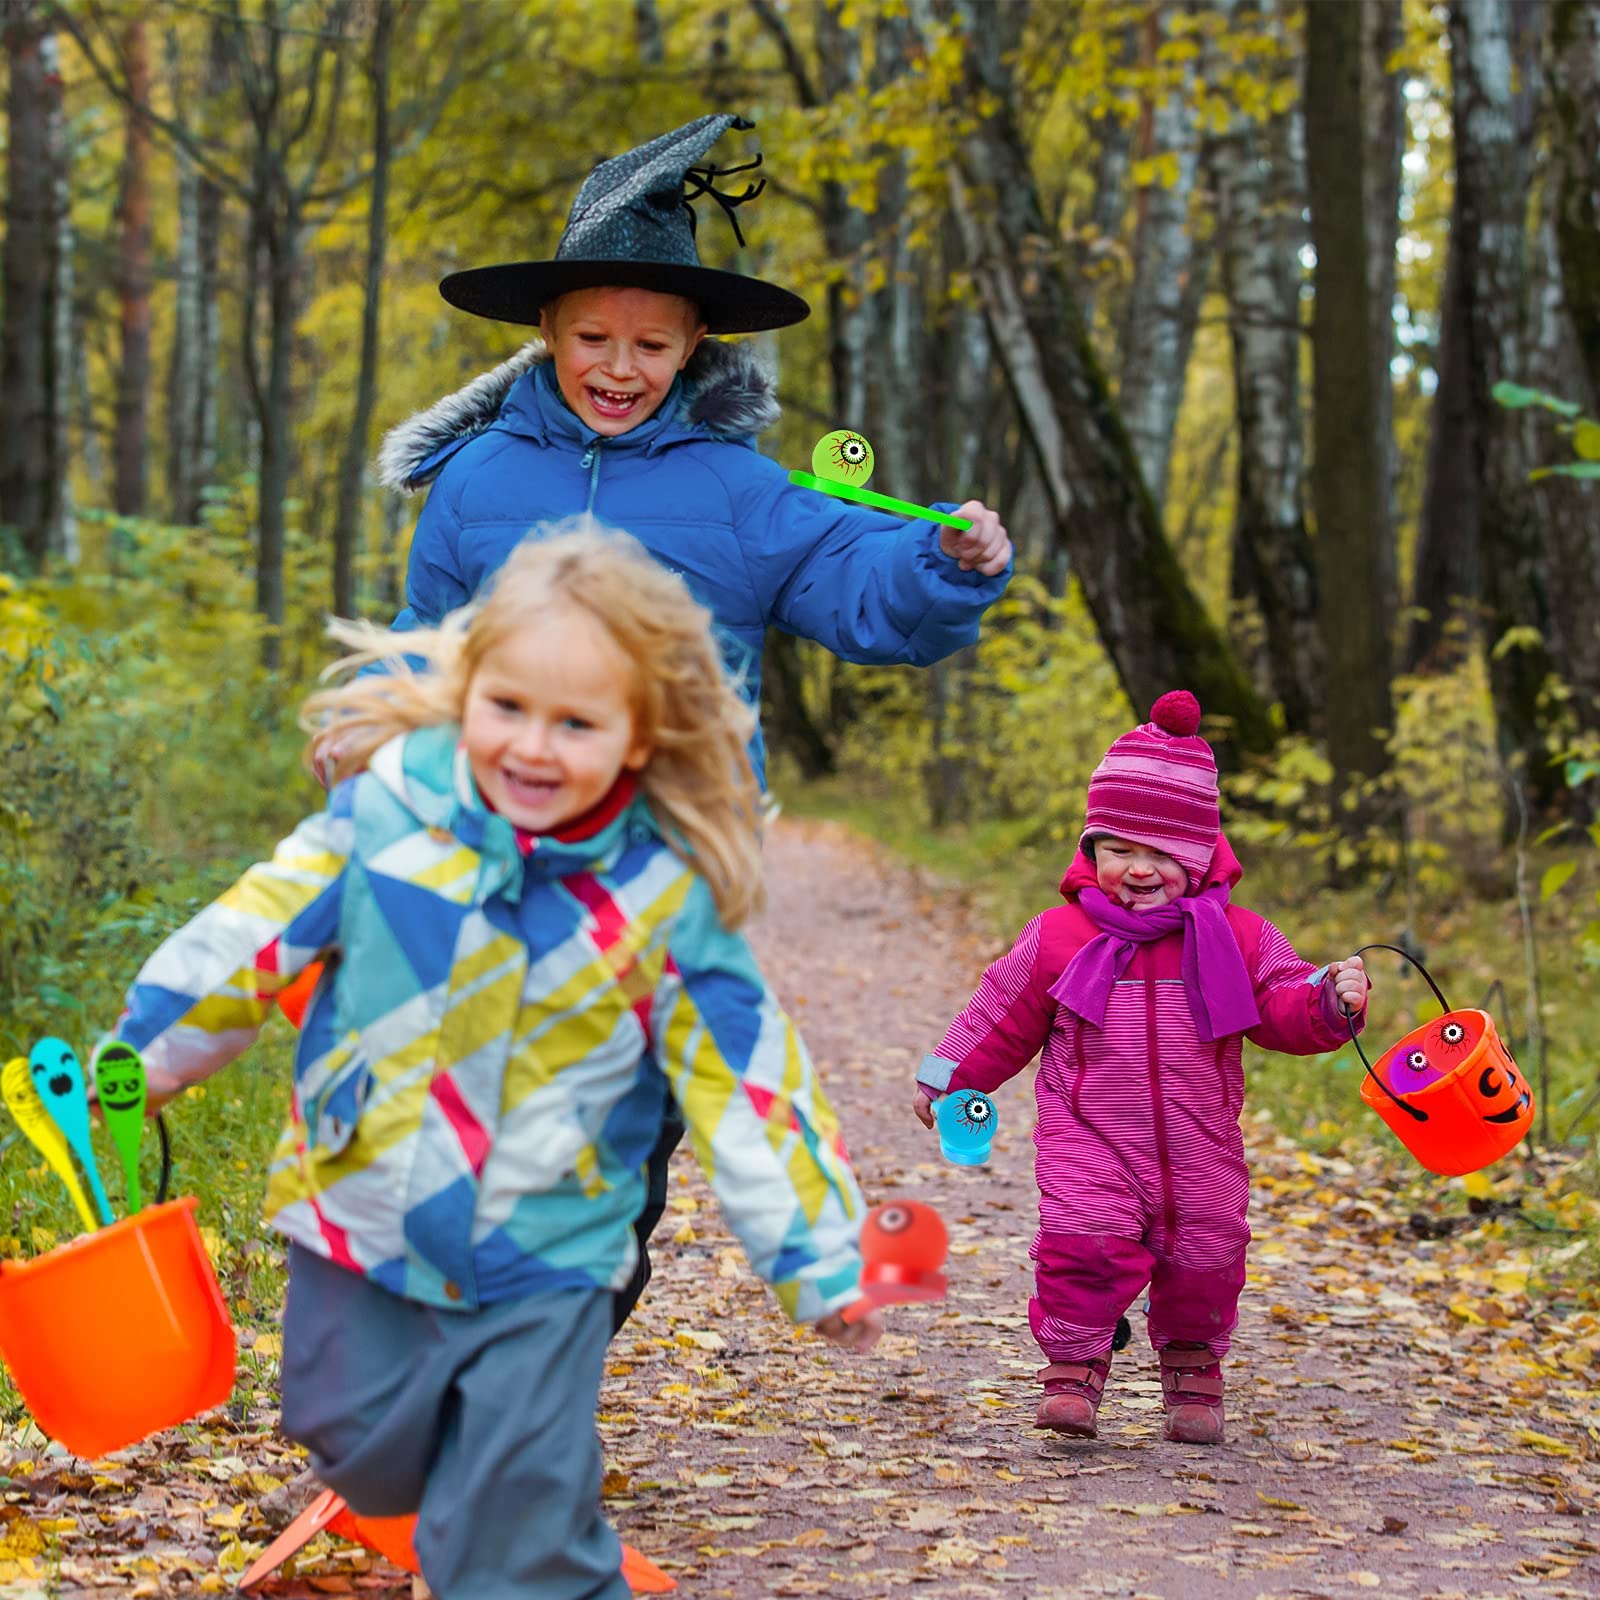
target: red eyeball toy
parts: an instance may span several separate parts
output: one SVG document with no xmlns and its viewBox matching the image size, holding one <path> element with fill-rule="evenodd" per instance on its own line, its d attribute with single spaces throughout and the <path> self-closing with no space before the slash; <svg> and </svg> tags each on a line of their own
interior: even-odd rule
<svg viewBox="0 0 1600 1600">
<path fill-rule="evenodd" d="M 861 1245 L 864 1262 L 860 1286 L 863 1297 L 842 1312 L 845 1322 L 854 1322 L 881 1305 L 939 1300 L 947 1293 L 947 1281 L 942 1271 L 948 1250 L 948 1233 L 936 1210 L 923 1203 L 897 1200 L 878 1206 L 870 1212 L 862 1228 Z"/>
</svg>

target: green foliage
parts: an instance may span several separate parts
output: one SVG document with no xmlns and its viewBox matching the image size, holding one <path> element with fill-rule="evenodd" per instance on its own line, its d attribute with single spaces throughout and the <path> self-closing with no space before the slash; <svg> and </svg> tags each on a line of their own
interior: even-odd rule
<svg viewBox="0 0 1600 1600">
<path fill-rule="evenodd" d="M 1541 391 L 1502 381 L 1493 386 L 1492 397 L 1501 405 L 1509 409 L 1535 407 L 1552 412 L 1563 419 L 1556 430 L 1570 439 L 1576 460 L 1536 468 L 1529 475 L 1530 482 L 1551 476 L 1564 476 L 1581 479 L 1600 480 L 1600 422 L 1581 414 L 1581 406 Z"/>
<path fill-rule="evenodd" d="M 212 540 L 197 541 L 194 531 L 123 522 L 102 524 L 119 577 L 8 586 L 0 595 L 0 695 L 7 781 L 0 799 L 0 938 L 0 1050 L 16 1054 L 45 1032 L 88 1043 L 111 1024 L 138 963 L 156 942 L 280 835 L 316 798 L 309 780 L 297 779 L 299 689 L 289 679 L 263 676 L 239 549 L 244 517 L 235 498 L 221 496 Z M 310 612 L 302 606 L 298 631 L 310 636 Z"/>
<path fill-rule="evenodd" d="M 1318 745 L 1303 739 L 1286 739 L 1272 756 L 1224 780 L 1225 825 L 1236 846 L 1292 847 L 1320 871 L 1355 872 L 1404 883 L 1409 896 L 1436 899 L 1488 882 L 1500 858 L 1502 803 L 1487 672 L 1481 657 L 1471 655 L 1451 673 L 1397 679 L 1394 685 L 1395 726 L 1387 742 L 1391 765 L 1380 778 L 1343 786 Z M 1358 834 L 1335 825 L 1341 813 L 1358 810 L 1371 820 Z"/>
<path fill-rule="evenodd" d="M 1053 596 L 1036 578 L 1020 574 L 985 616 L 982 636 L 969 665 L 946 665 L 943 704 L 930 706 L 931 676 L 917 669 L 851 667 L 831 662 L 832 671 L 846 686 L 855 712 L 840 753 L 840 768 L 859 781 L 890 787 L 923 817 L 929 815 L 928 780 L 940 763 L 955 768 L 968 813 L 1028 819 L 1028 833 L 1046 840 L 1062 840 L 1080 808 L 1083 788 L 1107 741 L 1129 721 L 1127 706 L 1075 583 L 1065 597 Z"/>
</svg>

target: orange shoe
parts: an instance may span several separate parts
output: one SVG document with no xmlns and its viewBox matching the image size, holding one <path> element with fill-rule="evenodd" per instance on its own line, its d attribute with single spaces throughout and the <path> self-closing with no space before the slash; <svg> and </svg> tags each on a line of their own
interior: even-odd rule
<svg viewBox="0 0 1600 1600">
<path fill-rule="evenodd" d="M 1074 1437 L 1097 1438 L 1097 1413 L 1111 1362 L 1108 1356 L 1074 1363 L 1054 1363 L 1036 1374 L 1044 1384 L 1045 1392 L 1036 1412 L 1035 1426 Z"/>
<path fill-rule="evenodd" d="M 1223 1443 L 1225 1424 L 1224 1397 L 1225 1387 L 1220 1364 L 1205 1344 L 1172 1343 L 1160 1352 L 1163 1401 L 1166 1413 L 1164 1435 L 1168 1441 L 1198 1444 Z"/>
</svg>

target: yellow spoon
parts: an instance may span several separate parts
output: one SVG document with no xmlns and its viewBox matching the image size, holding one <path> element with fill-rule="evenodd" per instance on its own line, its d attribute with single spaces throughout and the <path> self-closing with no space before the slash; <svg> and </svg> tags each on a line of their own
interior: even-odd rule
<svg viewBox="0 0 1600 1600">
<path fill-rule="evenodd" d="M 64 1136 L 44 1105 L 34 1084 L 28 1059 L 20 1057 L 12 1059 L 0 1074 L 0 1093 L 22 1132 L 38 1149 L 67 1188 L 86 1231 L 95 1231 L 97 1223 L 72 1163 Z"/>
</svg>

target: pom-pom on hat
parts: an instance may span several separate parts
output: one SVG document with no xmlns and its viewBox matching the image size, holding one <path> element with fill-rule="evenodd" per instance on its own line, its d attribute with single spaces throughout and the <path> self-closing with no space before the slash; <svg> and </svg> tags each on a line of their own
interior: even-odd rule
<svg viewBox="0 0 1600 1600">
<path fill-rule="evenodd" d="M 1089 780 L 1086 822 L 1078 844 L 1088 854 L 1088 840 L 1107 833 L 1163 851 L 1186 869 L 1191 892 L 1199 887 L 1210 865 L 1220 830 L 1217 768 L 1208 742 L 1197 736 L 1202 711 L 1194 694 L 1179 690 L 1162 695 L 1151 709 L 1150 721 L 1115 740 Z"/>
</svg>

